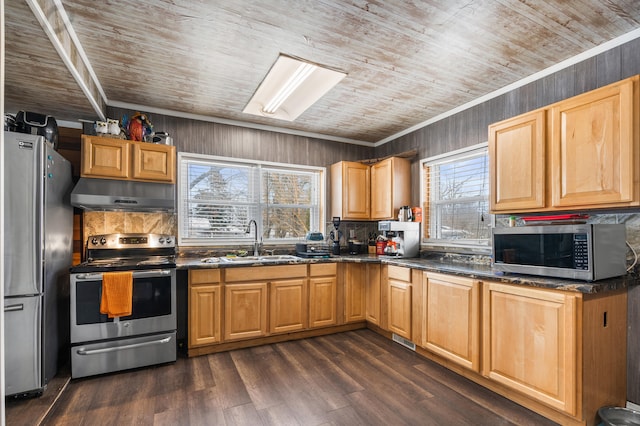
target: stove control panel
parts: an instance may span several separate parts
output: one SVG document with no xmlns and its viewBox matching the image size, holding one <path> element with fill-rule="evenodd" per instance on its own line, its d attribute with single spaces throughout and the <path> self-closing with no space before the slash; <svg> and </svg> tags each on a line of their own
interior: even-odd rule
<svg viewBox="0 0 640 426">
<path fill-rule="evenodd" d="M 93 235 L 88 238 L 87 245 L 87 249 L 115 249 L 138 248 L 171 248 L 175 247 L 175 236 L 166 234 L 106 234 L 104 235 Z"/>
</svg>

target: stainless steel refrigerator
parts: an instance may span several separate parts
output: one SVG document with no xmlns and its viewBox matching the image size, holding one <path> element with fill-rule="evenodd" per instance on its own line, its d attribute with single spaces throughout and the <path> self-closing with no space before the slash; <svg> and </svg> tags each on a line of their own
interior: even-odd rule
<svg viewBox="0 0 640 426">
<path fill-rule="evenodd" d="M 40 136 L 5 131 L 3 144 L 5 163 L 3 169 L 5 184 L 3 193 L 5 214 L 4 239 L 4 282 L 5 395 L 41 394 L 52 377 L 57 373 L 58 356 L 64 356 L 68 343 L 68 314 L 69 270 L 72 262 L 73 240 L 73 209 L 70 203 L 70 193 L 73 186 L 70 163 L 59 154 Z"/>
</svg>

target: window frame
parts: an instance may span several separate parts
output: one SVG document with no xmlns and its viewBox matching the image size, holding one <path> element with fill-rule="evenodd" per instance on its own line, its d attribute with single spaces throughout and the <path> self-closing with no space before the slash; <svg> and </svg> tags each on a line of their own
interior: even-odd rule
<svg viewBox="0 0 640 426">
<path fill-rule="evenodd" d="M 188 203 L 185 199 L 188 195 L 183 176 L 184 168 L 189 167 L 189 163 L 195 162 L 225 165 L 241 168 L 249 168 L 255 171 L 256 177 L 254 183 L 255 209 L 251 209 L 256 216 L 248 218 L 247 222 L 252 219 L 256 220 L 258 227 L 258 235 L 262 237 L 264 227 L 262 212 L 270 205 L 263 203 L 262 184 L 262 169 L 281 170 L 288 173 L 302 172 L 307 173 L 313 173 L 318 175 L 317 180 L 317 218 L 311 218 L 312 228 L 317 224 L 318 229 L 322 229 L 324 225 L 324 217 L 326 209 L 326 167 L 273 162 L 202 154 L 179 152 L 177 160 L 178 165 L 177 188 L 177 204 L 178 222 L 177 227 L 178 245 L 185 246 L 232 246 L 242 244 L 251 244 L 254 240 L 253 233 L 244 236 L 224 237 L 209 237 L 203 238 L 193 237 L 182 235 L 185 228 L 185 221 L 189 220 L 190 216 L 187 210 Z M 273 245 L 290 245 L 301 240 L 299 236 L 294 238 L 260 239 L 260 241 Z"/>
<path fill-rule="evenodd" d="M 439 247 L 455 249 L 461 249 L 461 251 L 491 251 L 491 238 L 483 239 L 472 239 L 462 240 L 426 237 L 431 234 L 431 229 L 426 229 L 427 225 L 432 226 L 430 216 L 431 212 L 430 199 L 427 199 L 426 176 L 426 166 L 443 164 L 479 154 L 484 153 L 488 158 L 488 141 L 471 146 L 430 157 L 420 160 L 420 200 L 423 207 L 423 230 L 420 241 L 422 246 L 426 248 L 435 248 Z M 488 216 L 486 222 L 488 227 L 495 227 L 495 216 L 488 211 Z M 486 201 L 488 207 L 489 199 L 489 165 L 487 165 L 487 196 Z M 471 197 L 464 200 L 471 201 Z"/>
</svg>

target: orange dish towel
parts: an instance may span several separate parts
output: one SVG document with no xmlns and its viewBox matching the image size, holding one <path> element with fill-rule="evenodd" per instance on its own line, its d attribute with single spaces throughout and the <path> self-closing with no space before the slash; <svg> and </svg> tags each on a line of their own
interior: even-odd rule
<svg viewBox="0 0 640 426">
<path fill-rule="evenodd" d="M 109 318 L 131 315 L 132 311 L 133 275 L 131 271 L 127 272 L 111 272 L 103 273 L 102 284 L 102 295 L 100 307 L 101 314 L 107 314 Z"/>
</svg>

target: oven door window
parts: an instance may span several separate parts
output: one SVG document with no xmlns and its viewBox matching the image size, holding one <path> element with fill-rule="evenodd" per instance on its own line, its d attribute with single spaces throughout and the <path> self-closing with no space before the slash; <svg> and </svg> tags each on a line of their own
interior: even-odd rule
<svg viewBox="0 0 640 426">
<path fill-rule="evenodd" d="M 133 278 L 132 316 L 120 317 L 121 320 L 130 320 L 162 316 L 171 314 L 171 277 L 167 276 L 157 277 Z M 78 325 L 114 322 L 107 315 L 100 313 L 100 305 L 102 294 L 102 281 L 96 280 L 94 281 L 81 281 L 76 283 L 76 320 Z"/>
</svg>

